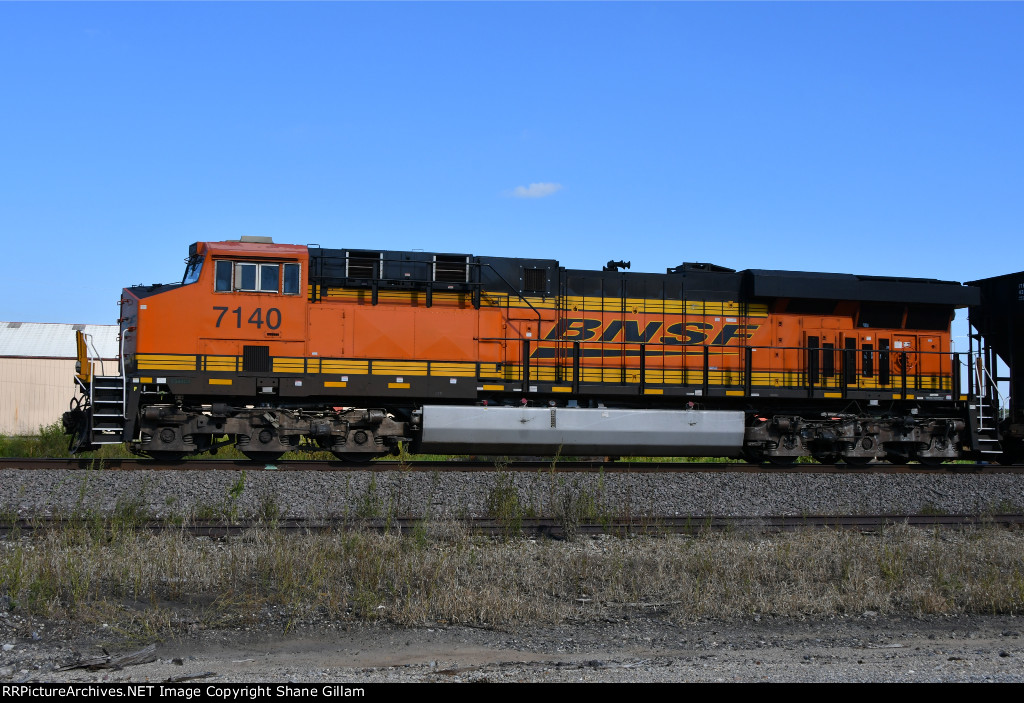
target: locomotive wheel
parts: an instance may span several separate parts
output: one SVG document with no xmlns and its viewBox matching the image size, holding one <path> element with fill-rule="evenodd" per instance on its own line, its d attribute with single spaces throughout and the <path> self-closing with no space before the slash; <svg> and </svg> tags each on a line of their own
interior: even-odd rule
<svg viewBox="0 0 1024 703">
<path fill-rule="evenodd" d="M 923 466 L 931 468 L 940 466 L 946 459 L 939 457 L 928 457 L 916 456 L 913 458 Z"/>
<path fill-rule="evenodd" d="M 843 461 L 852 467 L 861 467 L 869 465 L 872 460 L 872 457 L 855 456 L 844 456 Z"/>
<path fill-rule="evenodd" d="M 381 454 L 373 452 L 331 452 L 340 461 L 348 463 L 365 463 L 370 461 L 376 457 L 381 456 Z"/>
<path fill-rule="evenodd" d="M 744 448 L 742 451 L 742 455 L 743 459 L 752 464 L 761 464 L 765 462 L 765 457 L 762 450 L 758 448 Z"/>
<path fill-rule="evenodd" d="M 186 452 L 174 451 L 150 451 L 146 453 L 155 461 L 168 462 L 181 461 L 186 454 Z"/>
<path fill-rule="evenodd" d="M 812 458 L 820 464 L 833 465 L 840 462 L 840 456 L 836 453 L 817 453 L 812 455 Z"/>
<path fill-rule="evenodd" d="M 278 461 L 284 452 L 272 452 L 250 451 L 243 450 L 242 454 L 252 461 L 266 463 L 272 463 Z"/>
<path fill-rule="evenodd" d="M 768 463 L 774 466 L 785 467 L 791 466 L 795 464 L 797 460 L 797 456 L 767 456 L 766 458 Z"/>
</svg>

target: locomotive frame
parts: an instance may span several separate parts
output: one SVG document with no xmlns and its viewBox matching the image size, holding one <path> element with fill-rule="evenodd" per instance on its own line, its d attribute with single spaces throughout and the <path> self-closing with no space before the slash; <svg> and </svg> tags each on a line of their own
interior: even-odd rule
<svg viewBox="0 0 1024 703">
<path fill-rule="evenodd" d="M 123 441 L 140 454 L 169 459 L 233 444 L 253 459 L 272 460 L 291 448 L 325 448 L 341 458 L 366 459 L 410 443 L 414 450 L 506 454 L 718 455 L 787 464 L 801 456 L 860 464 L 879 459 L 933 463 L 960 457 L 1016 458 L 1023 427 L 1017 406 L 1001 424 L 996 399 L 1000 377 L 970 372 L 962 383 L 960 368 L 992 368 L 997 356 L 1012 366 L 1018 306 L 1005 312 L 1003 301 L 1024 274 L 965 284 L 929 279 L 757 270 L 738 271 L 709 264 L 687 263 L 660 274 L 622 272 L 614 261 L 602 271 L 567 269 L 554 260 L 287 245 L 250 237 L 237 241 L 192 244 L 181 284 L 125 287 L 121 297 L 121 360 L 119 376 L 96 377 L 83 340 L 79 339 L 78 395 L 64 421 L 75 451 Z M 967 307 L 978 330 L 966 355 L 951 351 L 950 325 L 955 309 Z"/>
</svg>

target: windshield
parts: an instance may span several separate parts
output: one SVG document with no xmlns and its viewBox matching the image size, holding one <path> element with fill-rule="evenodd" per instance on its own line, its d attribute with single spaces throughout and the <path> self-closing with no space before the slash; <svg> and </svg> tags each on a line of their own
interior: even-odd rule
<svg viewBox="0 0 1024 703">
<path fill-rule="evenodd" d="M 201 271 L 203 260 L 203 256 L 195 255 L 186 259 L 186 269 L 182 280 L 182 284 L 190 284 L 196 282 L 198 279 Z"/>
</svg>

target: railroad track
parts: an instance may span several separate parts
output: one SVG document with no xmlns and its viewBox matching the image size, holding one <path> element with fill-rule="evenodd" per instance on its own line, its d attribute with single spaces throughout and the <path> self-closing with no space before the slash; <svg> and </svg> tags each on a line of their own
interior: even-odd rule
<svg viewBox="0 0 1024 703">
<path fill-rule="evenodd" d="M 363 462 L 308 460 L 284 460 L 270 464 L 246 460 L 208 459 L 167 462 L 150 459 L 108 459 L 0 458 L 0 469 L 37 470 L 95 470 L 242 471 L 394 471 L 519 472 L 534 473 L 538 472 L 673 473 L 729 472 L 748 473 L 805 473 L 814 474 L 837 473 L 863 474 L 867 473 L 890 474 L 904 473 L 943 474 L 974 473 L 1024 473 L 1024 465 L 972 464 L 945 464 L 937 466 L 902 465 L 882 463 L 853 467 L 843 464 L 796 464 L 789 466 L 718 462 L 658 462 L 518 460 L 416 461 L 378 460 Z"/>
<path fill-rule="evenodd" d="M 721 531 L 775 532 L 825 528 L 870 531 L 901 525 L 926 528 L 957 528 L 975 526 L 1018 528 L 1024 526 L 1024 514 L 997 514 L 993 515 L 856 515 L 760 516 L 677 516 L 606 520 L 599 523 L 575 523 L 553 518 L 522 518 L 511 523 L 491 518 L 479 518 L 432 522 L 417 518 L 313 520 L 285 519 L 270 522 L 253 520 L 192 520 L 185 522 L 152 520 L 133 524 L 129 529 L 154 532 L 179 532 L 197 537 L 228 538 L 259 528 L 295 534 L 307 534 L 352 529 L 408 533 L 418 530 L 429 532 L 434 528 L 448 524 L 459 524 L 474 533 L 486 536 L 519 534 L 560 539 L 575 535 L 635 535 L 698 534 Z M 110 520 L 55 518 L 42 516 L 0 522 L 0 538 L 49 530 L 79 527 L 111 529 L 113 524 Z"/>
</svg>

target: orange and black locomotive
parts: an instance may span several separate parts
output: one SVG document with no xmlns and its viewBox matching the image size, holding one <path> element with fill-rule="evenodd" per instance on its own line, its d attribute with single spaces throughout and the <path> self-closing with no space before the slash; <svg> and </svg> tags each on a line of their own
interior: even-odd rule
<svg viewBox="0 0 1024 703">
<path fill-rule="evenodd" d="M 983 296 L 1009 295 L 989 280 L 970 285 L 927 279 L 760 270 L 740 270 L 688 262 L 659 274 L 624 271 L 625 262 L 610 262 L 601 270 L 567 269 L 554 260 L 286 245 L 251 237 L 236 241 L 192 244 L 181 283 L 124 288 L 121 299 L 121 360 L 119 376 L 94 376 L 85 343 L 80 343 L 79 400 L 64 422 L 78 450 L 119 441 L 150 457 L 173 458 L 232 444 L 251 457 L 269 461 L 294 448 L 325 449 L 340 457 L 362 459 L 396 450 L 403 441 L 416 450 L 456 453 L 593 455 L 732 456 L 784 464 L 806 455 L 827 462 L 865 463 L 877 459 L 930 462 L 1007 451 L 1016 441 L 1011 422 L 998 426 L 995 383 L 976 370 L 1006 351 L 988 346 L 953 354 L 949 327 L 957 309 L 970 307 L 986 329 L 1001 328 L 1018 313 L 983 313 Z"/>
</svg>

